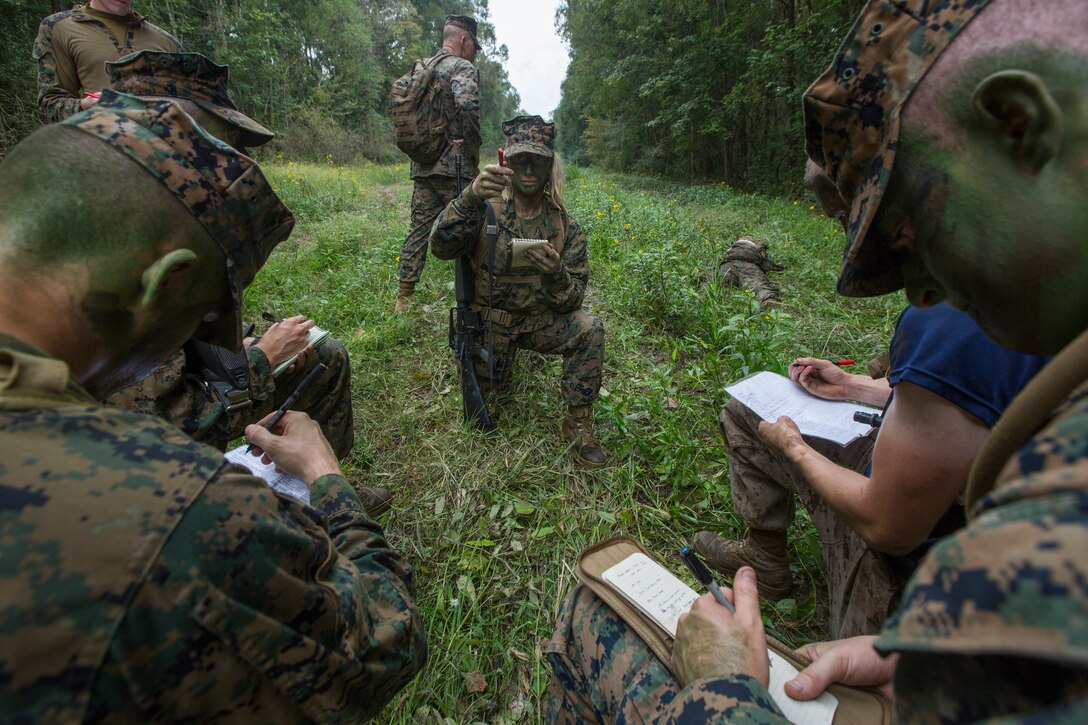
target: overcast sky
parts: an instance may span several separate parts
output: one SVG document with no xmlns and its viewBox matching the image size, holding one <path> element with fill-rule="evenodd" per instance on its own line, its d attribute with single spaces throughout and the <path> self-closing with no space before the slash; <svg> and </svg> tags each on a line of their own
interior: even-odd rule
<svg viewBox="0 0 1088 725">
<path fill-rule="evenodd" d="M 509 60 L 506 66 L 511 83 L 520 95 L 522 108 L 530 114 L 537 114 L 550 121 L 560 100 L 560 88 L 569 61 L 565 47 L 556 33 L 554 19 L 559 0 L 489 0 L 488 4 L 498 43 L 508 45 Z"/>
</svg>

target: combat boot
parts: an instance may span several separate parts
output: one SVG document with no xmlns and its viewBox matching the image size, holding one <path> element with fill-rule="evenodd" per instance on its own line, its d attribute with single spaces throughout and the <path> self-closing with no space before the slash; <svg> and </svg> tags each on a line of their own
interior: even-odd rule
<svg viewBox="0 0 1088 725">
<path fill-rule="evenodd" d="M 377 488 L 365 487 L 356 489 L 360 499 L 369 517 L 375 519 L 390 509 L 394 494 L 386 488 Z"/>
<path fill-rule="evenodd" d="M 395 303 L 394 312 L 395 316 L 406 312 L 411 306 L 414 301 L 414 296 L 415 282 L 399 281 L 399 291 Z"/>
<path fill-rule="evenodd" d="M 694 547 L 713 569 L 731 578 L 741 566 L 750 566 L 756 571 L 759 594 L 766 599 L 777 601 L 785 597 L 790 591 L 792 583 L 785 532 L 752 529 L 748 539 L 731 540 L 709 531 L 697 532 Z"/>
<path fill-rule="evenodd" d="M 596 441 L 593 430 L 592 405 L 570 406 L 562 427 L 562 434 L 574 443 L 573 449 L 577 460 L 583 466 L 587 468 L 598 468 L 604 466 L 606 462 L 606 452 Z"/>
</svg>

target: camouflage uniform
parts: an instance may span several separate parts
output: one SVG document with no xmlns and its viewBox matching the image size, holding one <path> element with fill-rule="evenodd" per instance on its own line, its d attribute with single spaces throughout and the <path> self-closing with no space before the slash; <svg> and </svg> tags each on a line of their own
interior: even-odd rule
<svg viewBox="0 0 1088 725">
<path fill-rule="evenodd" d="M 79 111 L 84 91 L 95 92 L 110 85 L 104 64 L 141 49 L 180 51 L 182 47 L 178 40 L 135 12 L 116 20 L 129 27 L 124 39 L 118 39 L 105 23 L 86 12 L 86 5 L 79 5 L 72 9 L 51 15 L 42 20 L 33 47 L 33 56 L 38 66 L 38 107 L 49 121 L 59 121 Z"/>
<path fill-rule="evenodd" d="M 476 303 L 491 321 L 494 373 L 478 362 L 477 371 L 483 386 L 499 390 L 509 382 L 516 348 L 563 355 L 562 395 L 568 406 L 587 406 L 595 402 L 601 383 L 604 346 L 604 327 L 597 318 L 581 309 L 589 274 L 586 239 L 578 224 L 546 196 L 545 212 L 535 220 L 518 220 L 513 204 L 495 202 L 498 225 L 494 275 L 489 275 L 485 229 L 486 207 L 469 186 L 438 217 L 431 236 L 431 252 L 440 259 L 450 259 L 471 253 Z M 548 238 L 556 247 L 561 239 L 560 267 L 552 274 L 542 274 L 534 268 L 510 270 L 510 240 L 514 238 Z"/>
<path fill-rule="evenodd" d="M 229 413 L 198 376 L 185 370 L 185 357 L 181 351 L 145 379 L 111 395 L 104 404 L 163 417 L 195 439 L 224 450 L 230 441 L 241 436 L 245 428 L 279 407 L 312 368 L 296 368 L 275 378 L 266 355 L 258 348 L 248 346 L 250 406 Z M 105 64 L 113 89 L 135 95 L 187 99 L 236 127 L 246 145 L 258 146 L 272 139 L 275 134 L 239 111 L 229 92 L 229 70 L 199 54 L 142 51 Z M 338 457 L 345 458 L 354 444 L 350 367 L 347 351 L 340 342 L 330 339 L 316 349 L 315 365 L 322 362 L 328 367 L 295 402 L 292 409 L 306 411 L 321 427 Z"/>
<path fill-rule="evenodd" d="M 399 281 L 414 284 L 419 280 L 425 265 L 428 237 L 435 219 L 457 194 L 456 165 L 457 147 L 451 143 L 436 163 L 426 166 L 411 161 L 410 177 L 414 182 L 409 230 L 402 249 L 397 275 Z M 463 138 L 460 148 L 462 164 L 462 178 L 466 184 L 478 174 L 480 147 L 478 70 L 468 61 L 443 48 L 435 57 L 441 58 L 434 69 L 434 81 L 442 85 L 446 102 L 442 113 L 451 138 Z"/>
<path fill-rule="evenodd" d="M 389 546 L 347 482 L 339 475 L 320 476 L 311 488 L 312 508 L 276 494 L 261 481 L 157 418 L 100 407 L 71 377 L 68 366 L 7 335 L 0 335 L 0 502 L 0 532 L 5 564 L 0 574 L 0 713 L 15 722 L 100 721 L 352 721 L 375 714 L 424 662 L 425 642 L 408 566 Z M 101 104 L 65 122 L 111 147 L 169 189 L 228 255 L 227 280 L 236 298 L 276 244 L 288 235 L 294 222 L 252 161 L 209 137 L 172 103 L 146 101 L 106 90 Z M 239 344 L 237 311 L 218 329 L 217 341 Z"/>
<path fill-rule="evenodd" d="M 750 237 L 742 237 L 733 243 L 722 257 L 719 272 L 725 284 L 736 287 L 743 287 L 751 290 L 762 307 L 779 303 L 780 299 L 778 289 L 767 279 L 767 272 L 780 271 L 784 268 L 770 259 L 767 249 L 767 243 Z"/>
</svg>

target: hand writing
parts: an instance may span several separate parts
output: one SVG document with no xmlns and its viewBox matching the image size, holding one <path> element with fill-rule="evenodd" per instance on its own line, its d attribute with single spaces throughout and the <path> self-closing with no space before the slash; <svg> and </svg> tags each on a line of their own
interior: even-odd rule
<svg viewBox="0 0 1088 725">
<path fill-rule="evenodd" d="M 766 638 L 760 614 L 755 572 L 749 566 L 738 570 L 732 595 L 737 614 L 731 614 L 708 593 L 696 600 L 689 612 L 679 617 L 673 656 L 680 682 L 684 686 L 704 677 L 747 674 L 767 685 L 769 672 Z M 730 597 L 730 589 L 722 588 L 726 595 Z"/>
<path fill-rule="evenodd" d="M 280 469 L 300 477 L 309 487 L 320 475 L 339 474 L 341 470 L 336 456 L 318 424 L 304 412 L 288 411 L 270 432 L 261 425 L 275 414 L 266 415 L 259 424 L 252 424 L 246 427 L 245 436 L 254 445 L 256 453 L 260 454 L 264 463 L 273 463 Z"/>
</svg>

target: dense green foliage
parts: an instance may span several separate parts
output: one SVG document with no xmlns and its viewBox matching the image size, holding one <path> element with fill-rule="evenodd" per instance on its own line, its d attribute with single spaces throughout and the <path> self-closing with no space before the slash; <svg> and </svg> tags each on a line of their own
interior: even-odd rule
<svg viewBox="0 0 1088 725">
<path fill-rule="evenodd" d="M 837 42 L 859 11 L 863 0 L 621 0 L 567 0 L 558 13 L 561 31 L 569 46 L 571 60 L 558 113 L 561 145 L 568 157 L 581 162 L 589 161 L 612 170 L 725 180 L 732 185 L 777 192 L 798 186 L 804 161 L 800 96 L 830 59 Z"/>
<path fill-rule="evenodd" d="M 560 358 L 524 352 L 518 355 L 512 392 L 494 408 L 499 428 L 487 434 L 462 426 L 459 388 L 447 336 L 448 309 L 453 305 L 452 263 L 429 258 L 412 312 L 393 318 L 395 277 L 411 192 L 404 166 L 337 166 L 277 162 L 265 165 L 271 180 L 300 219 L 295 233 L 272 257 L 247 294 L 248 320 L 262 311 L 308 314 L 346 343 L 352 358 L 356 444 L 346 472 L 355 485 L 385 486 L 399 493 L 392 510 L 381 519 L 391 543 L 413 563 L 430 646 L 428 666 L 388 707 L 379 722 L 425 724 L 536 722 L 548 673 L 540 642 L 551 634 L 553 612 L 573 581 L 572 566 L 581 548 L 617 532 L 637 536 L 687 578 L 671 551 L 702 527 L 738 534 L 717 420 L 727 383 L 752 370 L 782 368 L 798 353 L 865 360 L 885 349 L 902 296 L 847 300 L 832 293 L 844 242 L 841 229 L 806 202 L 739 193 L 723 184 L 691 185 L 569 168 L 566 201 L 589 239 L 591 277 L 586 305 L 607 327 L 604 390 L 596 408 L 597 433 L 611 453 L 608 467 L 590 472 L 575 465 L 558 429 L 564 412 L 559 391 Z M 818 539 L 802 511 L 790 536 L 798 584 L 790 598 L 763 608 L 772 633 L 795 645 L 821 636 L 825 606 Z M 782 308 L 764 311 L 742 290 L 722 286 L 717 274 L 719 256 L 742 233 L 770 241 L 772 257 L 787 268 L 771 277 L 782 289 Z"/>
<path fill-rule="evenodd" d="M 481 77 L 481 125 L 487 145 L 498 145 L 500 121 L 515 114 L 520 102 L 502 65 L 507 59 L 506 46 L 496 46 L 493 28 L 488 20 L 487 0 L 157 0 L 136 0 L 133 7 L 178 37 L 188 50 L 201 52 L 231 68 L 231 88 L 242 109 L 280 134 L 269 150 L 289 149 L 294 156 L 343 160 L 363 157 L 393 161 L 402 158 L 393 145 L 386 104 L 391 82 L 410 68 L 414 59 L 438 51 L 445 14 L 466 13 L 480 18 L 479 36 L 484 49 L 475 60 Z M 0 0 L 0 28 L 6 41 L 0 49 L 0 151 L 37 127 L 40 118 L 36 110 L 35 66 L 29 54 L 40 18 L 71 5 L 63 0 Z"/>
</svg>

